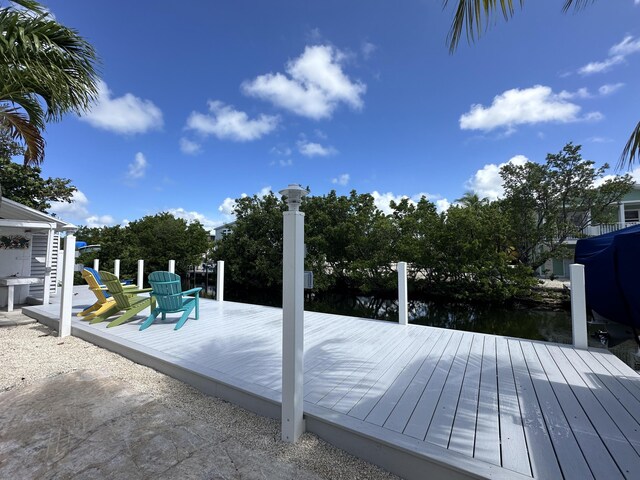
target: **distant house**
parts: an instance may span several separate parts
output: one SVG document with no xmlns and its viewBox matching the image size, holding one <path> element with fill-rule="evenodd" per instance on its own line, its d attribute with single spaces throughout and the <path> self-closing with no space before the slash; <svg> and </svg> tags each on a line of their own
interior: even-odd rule
<svg viewBox="0 0 640 480">
<path fill-rule="evenodd" d="M 235 224 L 235 222 L 229 222 L 231 223 L 224 224 L 214 229 L 215 235 L 215 241 L 219 241 L 227 235 L 231 233 Z"/>
<path fill-rule="evenodd" d="M 51 295 L 57 294 L 57 272 L 59 236 L 61 232 L 77 230 L 76 226 L 1 196 L 0 207 L 0 307 L 9 307 L 13 304 L 36 303 L 48 303 Z"/>
<path fill-rule="evenodd" d="M 640 224 L 640 184 L 635 184 L 632 190 L 621 199 L 618 203 L 618 209 L 617 222 L 600 224 L 589 224 L 581 231 L 579 236 L 574 237 L 567 239 L 566 244 L 574 251 L 576 242 L 579 238 L 590 237 L 612 232 L 634 225 Z M 540 273 L 544 275 L 558 277 L 569 277 L 569 265 L 574 262 L 572 257 L 570 258 L 554 258 L 549 260 L 540 268 Z"/>
</svg>

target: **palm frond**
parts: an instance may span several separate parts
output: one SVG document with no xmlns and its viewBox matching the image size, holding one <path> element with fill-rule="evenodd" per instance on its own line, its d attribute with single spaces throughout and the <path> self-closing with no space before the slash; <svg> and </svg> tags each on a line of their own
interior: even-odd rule
<svg viewBox="0 0 640 480">
<path fill-rule="evenodd" d="M 481 35 L 483 28 L 486 29 L 495 12 L 501 12 L 505 20 L 509 20 L 515 12 L 514 0 L 457 0 L 457 5 L 452 24 L 447 37 L 450 53 L 455 51 L 460 41 L 463 30 L 466 32 L 467 39 L 472 42 Z M 443 0 L 443 8 L 447 7 L 451 0 Z M 517 0 L 521 7 L 525 0 Z"/>
<path fill-rule="evenodd" d="M 0 64 L 6 67 L 2 70 L 4 86 L 10 85 L 15 90 L 29 91 L 40 95 L 47 105 L 46 115 L 48 120 L 59 120 L 64 113 L 71 112 L 80 114 L 85 112 L 97 96 L 97 84 L 98 76 L 96 71 L 97 57 L 94 48 L 74 30 L 60 25 L 45 13 L 34 16 L 18 10 L 2 9 L 0 13 L 0 26 L 3 33 L 0 37 Z"/>
<path fill-rule="evenodd" d="M 44 160 L 44 154 L 45 142 L 40 130 L 31 122 L 29 118 L 16 107 L 0 106 L 0 128 L 6 129 L 12 139 L 17 141 L 22 140 L 26 147 L 24 158 L 24 165 L 38 165 Z"/>
<path fill-rule="evenodd" d="M 575 10 L 579 10 L 587 6 L 595 1 L 596 0 L 565 0 L 565 2 L 563 6 L 563 12 L 566 12 L 573 7 Z"/>
<path fill-rule="evenodd" d="M 638 122 L 629 139 L 625 146 L 618 162 L 617 169 L 620 170 L 626 166 L 627 168 L 631 168 L 635 161 L 640 159 L 640 122 Z"/>
</svg>

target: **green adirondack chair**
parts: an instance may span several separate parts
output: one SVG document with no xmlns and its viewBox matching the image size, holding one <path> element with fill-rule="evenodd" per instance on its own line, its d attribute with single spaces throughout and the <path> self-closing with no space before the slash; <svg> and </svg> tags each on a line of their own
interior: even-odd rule
<svg viewBox="0 0 640 480">
<path fill-rule="evenodd" d="M 88 321 L 99 316 L 107 317 L 116 313 L 119 311 L 114 299 L 106 290 L 106 288 L 102 283 L 101 277 L 97 271 L 89 267 L 84 267 L 81 274 L 89 286 L 89 289 L 95 294 L 97 302 L 77 314 L 83 320 Z M 131 285 L 123 284 L 123 290 L 128 294 L 138 287 Z"/>
<path fill-rule="evenodd" d="M 109 293 L 114 299 L 117 307 L 115 311 L 102 315 L 98 316 L 90 321 L 91 324 L 101 322 L 107 319 L 109 316 L 119 312 L 125 312 L 118 317 L 110 322 L 106 328 L 114 327 L 131 320 L 137 314 L 147 307 L 155 308 L 155 299 L 152 297 L 141 297 L 134 294 L 151 292 L 151 288 L 132 290 L 134 289 L 124 289 L 118 278 L 110 272 L 100 271 L 100 275 Z"/>
<path fill-rule="evenodd" d="M 162 320 L 166 320 L 166 313 L 173 313 L 184 312 L 173 330 L 177 330 L 183 326 L 187 319 L 191 311 L 195 308 L 195 319 L 199 319 L 199 294 L 202 289 L 198 288 L 182 291 L 180 276 L 166 271 L 158 271 L 150 273 L 148 279 L 153 291 L 151 294 L 157 301 L 157 308 L 153 309 L 150 316 L 140 325 L 140 331 L 148 328 L 155 320 L 158 315 L 162 313 Z"/>
</svg>

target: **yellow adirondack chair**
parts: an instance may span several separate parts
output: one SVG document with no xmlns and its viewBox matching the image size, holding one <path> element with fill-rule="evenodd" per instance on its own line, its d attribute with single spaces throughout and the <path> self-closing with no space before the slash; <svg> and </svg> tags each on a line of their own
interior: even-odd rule
<svg viewBox="0 0 640 480">
<path fill-rule="evenodd" d="M 90 320 L 99 315 L 102 315 L 109 312 L 115 313 L 116 304 L 113 298 L 107 293 L 103 289 L 93 272 L 86 268 L 80 273 L 89 286 L 89 289 L 95 294 L 97 302 L 77 314 L 77 316 L 82 317 L 83 320 Z"/>
</svg>

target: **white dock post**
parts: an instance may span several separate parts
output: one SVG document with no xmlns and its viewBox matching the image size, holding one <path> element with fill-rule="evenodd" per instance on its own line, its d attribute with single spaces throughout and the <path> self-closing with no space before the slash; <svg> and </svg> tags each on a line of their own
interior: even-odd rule
<svg viewBox="0 0 640 480">
<path fill-rule="evenodd" d="M 171 273 L 175 273 L 175 260 L 169 260 L 168 265 L 168 271 Z"/>
<path fill-rule="evenodd" d="M 93 268 L 95 271 L 99 271 L 99 266 L 100 262 L 98 258 L 95 258 L 93 262 Z"/>
<path fill-rule="evenodd" d="M 115 259 L 114 262 L 114 275 L 119 278 L 120 274 L 120 259 Z"/>
<path fill-rule="evenodd" d="M 216 301 L 224 301 L 224 261 L 217 261 L 217 273 L 216 296 Z"/>
<path fill-rule="evenodd" d="M 408 325 L 408 303 L 407 280 L 407 262 L 397 262 L 398 286 L 398 306 L 399 324 L 404 325 Z"/>
<path fill-rule="evenodd" d="M 75 249 L 76 241 L 74 233 L 68 233 L 65 238 L 64 247 L 62 285 L 58 332 L 58 337 L 65 337 L 71 335 L 71 320 L 72 310 L 73 288 L 73 282 L 75 258 Z"/>
<path fill-rule="evenodd" d="M 584 265 L 578 264 L 570 264 L 570 271 L 571 293 L 571 306 L 572 328 L 573 346 L 577 348 L 584 349 L 588 349 L 587 319 L 586 302 Z"/>
<path fill-rule="evenodd" d="M 291 185 L 278 193 L 286 197 L 289 210 L 283 213 L 283 323 L 282 368 L 282 409 L 281 416 L 282 440 L 291 443 L 296 442 L 305 430 L 303 411 L 303 383 L 304 325 L 303 321 L 304 311 L 304 213 L 299 211 L 301 198 L 309 192 L 298 185 Z"/>
<path fill-rule="evenodd" d="M 138 289 L 142 289 L 143 287 L 143 282 L 144 264 L 144 260 L 140 259 L 137 264 L 138 265 L 137 274 L 137 283 Z"/>
</svg>

